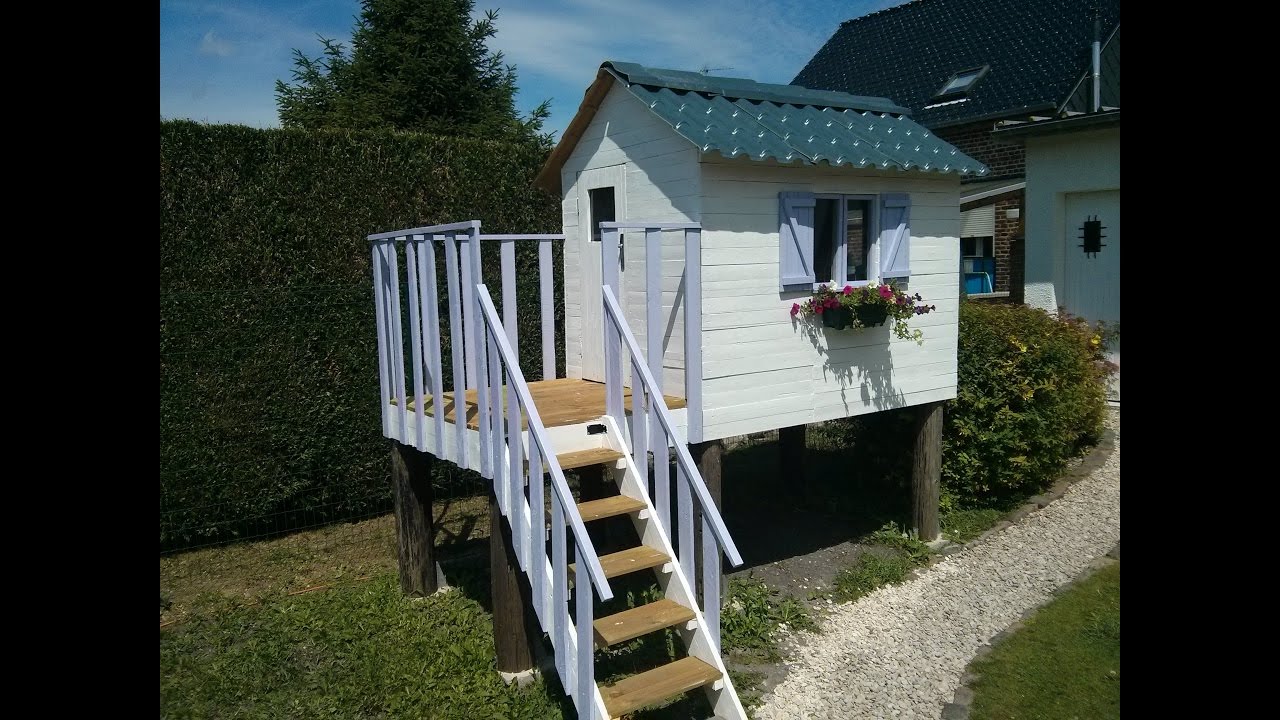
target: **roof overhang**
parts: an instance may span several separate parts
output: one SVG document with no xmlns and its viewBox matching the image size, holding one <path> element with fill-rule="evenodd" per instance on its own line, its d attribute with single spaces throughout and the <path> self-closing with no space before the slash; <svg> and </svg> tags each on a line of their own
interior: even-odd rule
<svg viewBox="0 0 1280 720">
<path fill-rule="evenodd" d="M 1026 182 L 1024 178 L 1017 178 L 978 183 L 966 184 L 961 186 L 962 190 L 960 202 L 962 206 L 974 202 L 1025 189 Z"/>
<path fill-rule="evenodd" d="M 532 183 L 536 186 L 558 196 L 562 194 L 562 184 L 560 172 L 585 130 L 589 125 L 614 82 L 614 76 L 603 67 L 598 72 L 596 78 L 586 91 L 578 110 Z"/>
<path fill-rule="evenodd" d="M 1079 114 L 1061 118 L 1052 118 L 1016 123 L 1001 123 L 992 132 L 993 139 L 1014 143 L 1021 143 L 1028 137 L 1075 132 L 1120 126 L 1120 108 L 1095 113 Z"/>
</svg>

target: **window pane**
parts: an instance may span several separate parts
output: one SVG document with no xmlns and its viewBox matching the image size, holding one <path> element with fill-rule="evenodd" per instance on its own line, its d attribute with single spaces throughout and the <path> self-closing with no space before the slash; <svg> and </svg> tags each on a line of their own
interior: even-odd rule
<svg viewBox="0 0 1280 720">
<path fill-rule="evenodd" d="M 848 281 L 868 281 L 868 258 L 872 239 L 870 233 L 870 202 L 866 200 L 850 200 L 847 202 L 845 235 L 847 245 L 846 262 L 847 260 L 846 277 Z"/>
<path fill-rule="evenodd" d="M 820 282 L 830 282 L 833 278 L 837 245 L 838 200 L 830 199 L 820 199 L 816 200 L 814 235 L 814 259 L 815 281 Z"/>
<path fill-rule="evenodd" d="M 589 221 L 591 226 L 592 240 L 597 241 L 601 240 L 600 222 L 611 222 L 616 221 L 615 206 L 615 195 L 613 186 L 589 190 L 591 216 Z"/>
</svg>

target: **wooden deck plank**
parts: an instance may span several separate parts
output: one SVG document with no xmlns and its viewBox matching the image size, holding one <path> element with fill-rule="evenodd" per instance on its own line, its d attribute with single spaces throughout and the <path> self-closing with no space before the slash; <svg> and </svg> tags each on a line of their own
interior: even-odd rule
<svg viewBox="0 0 1280 720">
<path fill-rule="evenodd" d="M 662 629 L 693 620 L 695 616 L 694 611 L 669 599 L 663 598 L 654 602 L 598 619 L 594 623 L 596 648 L 602 648 L 639 637 Z"/>
<path fill-rule="evenodd" d="M 600 689 L 610 718 L 616 718 L 622 715 L 684 693 L 720 679 L 722 675 L 716 668 L 694 657 L 687 657 L 676 661 L 624 679 L 612 685 L 602 686 Z"/>
<path fill-rule="evenodd" d="M 605 385 L 598 382 L 568 378 L 560 378 L 553 380 L 529 382 L 530 393 L 544 423 L 548 427 L 577 424 L 595 419 L 605 414 Z M 466 415 L 468 428 L 478 429 L 477 390 L 471 389 L 466 392 Z M 443 393 L 443 408 L 445 421 L 456 424 L 456 410 L 454 392 Z M 686 408 L 685 399 L 673 396 L 663 395 L 669 409 Z M 436 404 L 431 396 L 426 395 L 424 411 L 428 416 L 434 416 Z M 627 412 L 631 411 L 631 389 L 624 388 L 624 407 Z M 409 400 L 409 410 L 415 410 L 415 400 Z M 527 428 L 527 412 L 522 419 L 522 427 Z M 504 386 L 503 398 L 505 407 L 506 390 Z"/>
</svg>

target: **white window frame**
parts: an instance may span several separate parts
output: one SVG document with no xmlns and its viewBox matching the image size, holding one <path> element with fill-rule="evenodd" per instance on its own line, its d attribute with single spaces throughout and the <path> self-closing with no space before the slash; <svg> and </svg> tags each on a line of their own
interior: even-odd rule
<svg viewBox="0 0 1280 720">
<path fill-rule="evenodd" d="M 814 227 L 814 263 L 815 281 L 813 285 L 814 291 L 824 284 L 839 288 L 846 286 L 861 287 L 880 282 L 879 242 L 880 236 L 880 196 L 876 194 L 856 194 L 814 193 L 815 200 L 838 200 L 838 209 L 836 226 L 839 231 L 830 274 L 832 279 L 824 282 L 816 281 L 818 262 L 816 254 L 817 235 L 816 208 Z M 852 281 L 847 279 L 847 204 L 849 200 L 866 201 L 870 209 L 868 222 L 870 239 L 868 247 L 868 281 Z"/>
</svg>

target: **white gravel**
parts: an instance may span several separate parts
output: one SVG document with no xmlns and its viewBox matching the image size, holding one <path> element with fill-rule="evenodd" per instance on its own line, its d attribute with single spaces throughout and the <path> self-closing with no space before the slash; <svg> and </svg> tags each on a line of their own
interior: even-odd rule
<svg viewBox="0 0 1280 720">
<path fill-rule="evenodd" d="M 1109 552 L 1120 539 L 1120 483 L 1119 410 L 1114 409 L 1108 423 L 1116 432 L 1116 448 L 1103 466 L 1072 486 L 1061 498 L 964 552 L 948 557 L 905 584 L 883 588 L 851 604 L 839 606 L 823 621 L 822 634 L 804 636 L 789 662 L 787 676 L 754 714 L 762 720 L 877 718 L 917 718 L 938 720 L 944 704 L 950 702 L 965 670 L 979 648 L 1029 610 L 1048 602 L 1054 590 L 1076 579 L 1093 560 Z"/>
</svg>

